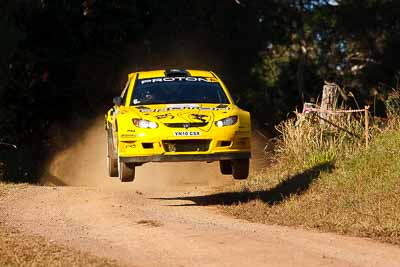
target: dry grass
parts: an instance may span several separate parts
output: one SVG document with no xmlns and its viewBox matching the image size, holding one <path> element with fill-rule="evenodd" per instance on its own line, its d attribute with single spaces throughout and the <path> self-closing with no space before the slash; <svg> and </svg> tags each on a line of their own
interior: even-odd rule
<svg viewBox="0 0 400 267">
<path fill-rule="evenodd" d="M 81 266 L 118 266 L 116 263 L 110 260 L 97 257 L 68 248 L 57 245 L 42 238 L 41 237 L 25 235 L 10 227 L 0 224 L 0 266 Z"/>
<path fill-rule="evenodd" d="M 285 161 L 294 163 L 293 167 L 301 169 L 336 160 L 337 157 L 345 158 L 359 150 L 364 144 L 364 131 L 363 118 L 355 119 L 349 115 L 345 114 L 330 118 L 334 125 L 322 122 L 315 114 L 297 114 L 297 119 L 292 119 L 282 122 L 277 128 L 281 135 L 276 148 L 279 157 Z"/>
<path fill-rule="evenodd" d="M 10 227 L 0 224 L 0 266 L 81 266 L 118 266 L 114 261 L 107 259 L 97 257 L 68 248 L 57 245 L 42 238 L 41 237 L 25 235 Z"/>
<path fill-rule="evenodd" d="M 331 136 L 321 132 L 320 125 L 314 124 L 310 121 L 303 121 L 301 125 L 288 121 L 281 125 L 282 138 L 279 144 L 278 156 L 279 160 L 277 164 L 258 177 L 253 177 L 230 192 L 229 197 L 235 199 L 222 207 L 227 213 L 250 221 L 274 224 L 293 225 L 319 229 L 323 231 L 332 231 L 351 235 L 368 237 L 400 245 L 400 176 L 400 134 L 398 124 L 380 133 L 375 132 L 375 137 L 369 149 L 365 149 L 362 143 L 357 140 L 352 140 L 344 135 Z M 352 131 L 362 128 L 355 125 Z"/>
</svg>

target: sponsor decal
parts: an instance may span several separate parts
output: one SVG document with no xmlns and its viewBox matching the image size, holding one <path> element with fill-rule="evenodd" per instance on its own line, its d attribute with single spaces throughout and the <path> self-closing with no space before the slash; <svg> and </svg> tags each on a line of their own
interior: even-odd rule
<svg viewBox="0 0 400 267">
<path fill-rule="evenodd" d="M 166 108 L 173 109 L 195 109 L 200 108 L 200 105 L 198 104 L 168 104 L 167 103 Z"/>
<path fill-rule="evenodd" d="M 191 105 L 193 106 L 186 104 L 177 104 L 172 106 L 168 104 L 166 108 L 154 109 L 142 108 L 138 108 L 140 112 L 144 113 L 157 112 L 166 112 L 176 110 L 183 110 L 187 109 L 192 110 L 211 111 L 229 111 L 230 109 L 228 106 L 220 108 L 218 107 L 202 107 L 198 105 Z"/>
<path fill-rule="evenodd" d="M 134 138 L 138 135 L 134 134 L 123 134 L 122 133 L 121 138 Z"/>
<path fill-rule="evenodd" d="M 199 131 L 175 131 L 174 134 L 174 136 L 179 137 L 186 137 L 199 136 L 201 135 Z"/>
<path fill-rule="evenodd" d="M 171 120 L 175 118 L 175 117 L 174 115 L 170 113 L 165 113 L 167 114 L 162 114 L 155 116 L 156 118 L 160 120 L 165 119 L 171 119 Z"/>
<path fill-rule="evenodd" d="M 197 77 L 163 77 L 165 78 L 161 78 L 145 79 L 140 81 L 141 84 L 153 83 L 164 82 L 174 82 L 178 81 L 195 82 L 205 82 L 209 83 L 212 82 L 216 82 L 216 79 L 207 78 Z"/>
<path fill-rule="evenodd" d="M 206 118 L 210 117 L 209 116 L 201 114 L 191 114 L 191 116 L 195 119 L 199 120 L 203 122 L 207 122 Z"/>
</svg>

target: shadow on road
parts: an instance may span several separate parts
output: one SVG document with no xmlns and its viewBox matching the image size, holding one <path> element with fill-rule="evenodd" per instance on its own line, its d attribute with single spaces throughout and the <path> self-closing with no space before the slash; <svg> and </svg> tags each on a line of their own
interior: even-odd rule
<svg viewBox="0 0 400 267">
<path fill-rule="evenodd" d="M 274 205 L 278 204 L 288 197 L 295 195 L 300 195 L 307 191 L 312 182 L 317 179 L 322 171 L 330 171 L 335 167 L 332 162 L 321 164 L 314 167 L 303 172 L 287 178 L 275 187 L 267 190 L 248 192 L 228 192 L 212 194 L 200 196 L 176 197 L 172 198 L 152 198 L 158 200 L 168 200 L 191 201 L 194 203 L 187 204 L 168 205 L 171 206 L 201 206 L 224 205 L 234 205 L 240 203 L 246 203 L 256 199 L 258 199 L 270 205 Z"/>
</svg>

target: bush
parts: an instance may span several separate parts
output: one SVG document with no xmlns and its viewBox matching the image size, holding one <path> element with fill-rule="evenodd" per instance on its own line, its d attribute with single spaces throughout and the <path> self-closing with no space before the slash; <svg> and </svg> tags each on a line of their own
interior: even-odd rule
<svg viewBox="0 0 400 267">
<path fill-rule="evenodd" d="M 385 103 L 388 120 L 388 125 L 392 128 L 397 128 L 400 124 L 400 90 L 398 89 L 393 91 L 388 95 L 387 101 L 386 99 Z"/>
</svg>

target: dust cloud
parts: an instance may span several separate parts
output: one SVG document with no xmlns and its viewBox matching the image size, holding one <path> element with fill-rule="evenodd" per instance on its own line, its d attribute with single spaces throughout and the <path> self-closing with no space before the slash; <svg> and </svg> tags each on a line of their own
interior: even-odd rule
<svg viewBox="0 0 400 267">
<path fill-rule="evenodd" d="M 49 161 L 46 173 L 42 178 L 42 183 L 47 185 L 70 186 L 86 186 L 118 189 L 153 190 L 162 191 L 172 189 L 177 190 L 181 189 L 186 191 L 190 188 L 205 187 L 217 187 L 236 183 L 232 177 L 220 174 L 218 162 L 209 163 L 199 162 L 159 163 L 148 163 L 136 168 L 136 177 L 134 183 L 122 183 L 116 178 L 109 177 L 107 173 L 106 156 L 106 134 L 103 123 L 103 119 L 99 118 L 86 130 L 79 130 L 84 133 L 74 133 L 75 142 L 71 145 L 58 153 Z M 252 165 L 258 169 L 263 165 L 260 151 L 253 151 Z M 256 137 L 256 143 L 253 147 L 262 151 L 263 145 L 263 141 Z"/>
</svg>

